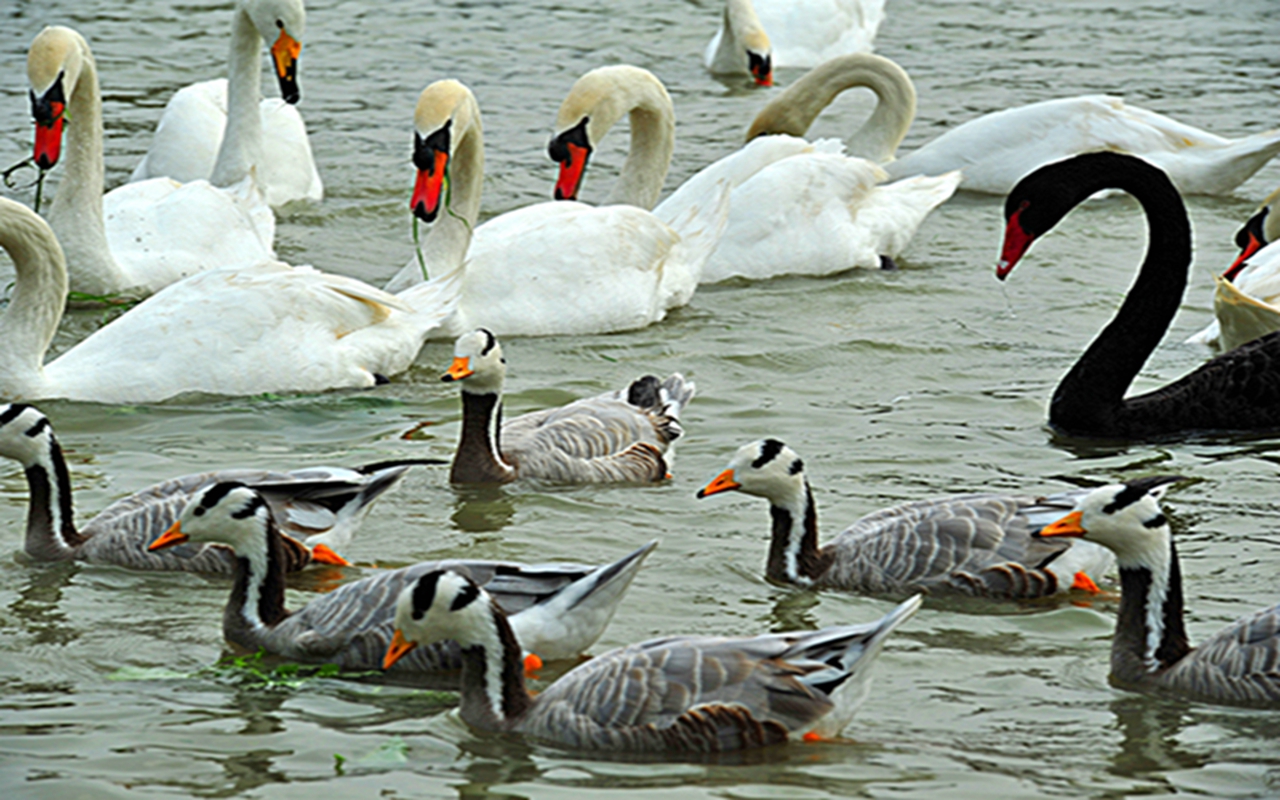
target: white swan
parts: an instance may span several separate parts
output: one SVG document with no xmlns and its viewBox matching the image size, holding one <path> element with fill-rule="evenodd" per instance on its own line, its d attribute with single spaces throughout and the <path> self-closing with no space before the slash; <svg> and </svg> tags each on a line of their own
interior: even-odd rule
<svg viewBox="0 0 1280 800">
<path fill-rule="evenodd" d="M 746 146 L 699 171 L 654 210 L 662 220 L 685 214 L 689 204 L 700 203 L 719 182 L 731 185 L 729 220 L 715 250 L 702 269 L 701 282 L 706 283 L 737 277 L 760 279 L 789 274 L 825 275 L 855 267 L 877 268 L 901 254 L 929 212 L 952 195 L 961 177 L 955 172 L 936 177 L 919 176 L 884 185 L 885 173 L 874 161 L 889 159 L 914 118 L 915 92 L 908 75 L 891 60 L 866 53 L 833 58 L 806 74 L 760 112 L 750 129 Z M 857 85 L 871 89 L 880 99 L 871 117 L 850 141 L 863 158 L 845 156 L 840 141 L 824 139 L 812 144 L 801 138 L 813 120 L 842 91 Z"/>
<path fill-rule="evenodd" d="M 47 217 L 62 244 L 69 267 L 70 290 L 92 295 L 149 294 L 183 277 L 216 267 L 252 264 L 273 256 L 274 214 L 248 182 L 234 193 L 215 188 L 204 180 L 181 185 L 165 177 L 119 187 L 104 196 L 103 130 L 102 107 L 95 60 L 84 37 L 68 27 L 46 27 L 34 39 L 28 52 L 28 69 L 36 127 L 35 161 L 41 169 L 51 169 L 60 158 L 64 124 L 66 128 L 65 170 Z"/>
<path fill-rule="evenodd" d="M 705 66 L 714 74 L 748 74 L 760 85 L 772 85 L 772 67 L 813 67 L 836 56 L 871 51 L 877 30 L 884 18 L 884 0 L 726 0 L 720 28 L 709 43 L 704 56 Z"/>
<path fill-rule="evenodd" d="M 1238 186 L 1280 151 L 1280 128 L 1232 140 L 1216 135 L 1103 94 L 1049 100 L 989 114 L 960 125 L 885 167 L 893 178 L 921 174 L 932 175 L 963 168 L 962 190 L 1006 195 L 1021 177 L 1048 163 L 1086 152 L 1108 150 L 1139 156 L 1166 172 L 1182 194 L 1225 194 Z"/>
<path fill-rule="evenodd" d="M 324 187 L 315 165 L 305 125 L 295 105 L 298 100 L 297 63 L 305 30 L 305 10 L 302 0 L 237 0 L 233 17 L 228 79 L 217 79 L 190 85 L 178 91 L 165 107 L 148 152 L 132 174 L 132 182 L 162 175 L 181 181 L 208 179 L 219 187 L 238 183 L 252 170 L 270 206 L 278 207 L 295 200 L 321 201 Z M 283 99 L 261 97 L 261 46 L 269 42 Z"/>
<path fill-rule="evenodd" d="M 483 140 L 480 110 L 472 92 L 456 80 L 431 83 L 421 94 L 415 114 L 415 163 L 419 173 L 411 204 L 414 214 L 433 225 L 423 244 L 424 263 L 432 275 L 463 265 L 459 309 L 447 328 L 453 335 L 483 326 L 499 336 L 597 333 L 638 328 L 662 319 L 669 309 L 687 304 L 697 286 L 699 272 L 722 229 L 727 208 L 727 189 L 669 225 L 644 208 L 623 204 L 596 207 L 574 202 L 545 202 L 506 213 L 473 230 L 478 213 L 483 172 Z M 671 102 L 661 84 L 646 70 L 622 66 L 597 69 L 578 80 L 562 107 L 560 120 L 568 107 L 575 123 L 587 112 L 606 127 L 630 111 L 634 131 L 641 130 L 620 182 L 628 196 L 637 188 L 651 205 L 661 186 L 675 138 Z M 423 269 L 414 258 L 387 286 L 391 292 L 422 279 Z"/>
<path fill-rule="evenodd" d="M 1232 265 L 1221 275 L 1215 275 L 1214 310 L 1216 319 L 1186 341 L 1211 345 L 1223 351 L 1232 350 L 1244 343 L 1280 329 L 1280 243 L 1280 214 L 1272 213 L 1273 207 L 1280 198 L 1280 188 L 1265 199 L 1257 211 L 1237 233 L 1236 243 L 1242 250 Z"/>
<path fill-rule="evenodd" d="M 352 279 L 270 261 L 249 268 L 209 270 L 166 287 L 46 365 L 41 362 L 60 319 L 66 296 L 66 270 L 61 248 L 48 225 L 27 207 L 0 197 L 0 245 L 12 256 L 16 277 L 9 305 L 0 319 L 0 398 L 11 400 L 54 398 L 111 403 L 159 401 L 187 391 L 238 395 L 370 386 L 409 366 L 425 338 L 450 312 L 458 284 L 454 275 L 414 287 L 397 297 Z"/>
</svg>

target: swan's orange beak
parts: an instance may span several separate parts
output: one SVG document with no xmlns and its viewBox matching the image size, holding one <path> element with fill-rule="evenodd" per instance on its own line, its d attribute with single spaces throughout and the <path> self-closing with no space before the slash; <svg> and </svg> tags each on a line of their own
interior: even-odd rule
<svg viewBox="0 0 1280 800">
<path fill-rule="evenodd" d="M 62 83 L 62 77 L 60 74 L 56 81 L 44 94 L 37 98 L 34 91 L 30 92 L 31 108 L 36 127 L 33 158 L 37 166 L 43 170 L 51 169 L 59 160 L 65 114 L 65 99 Z"/>
<path fill-rule="evenodd" d="M 182 533 L 179 520 L 171 526 L 157 539 L 148 546 L 148 551 L 153 551 L 185 543 L 189 540 L 188 536 Z"/>
<path fill-rule="evenodd" d="M 295 104 L 299 101 L 300 97 L 297 81 L 297 65 L 302 45 L 287 33 L 281 24 L 279 37 L 272 46 L 271 50 L 282 97 L 288 104 Z"/>
<path fill-rule="evenodd" d="M 449 156 L 448 152 L 436 150 L 432 155 L 433 156 L 426 169 L 419 169 L 411 202 L 411 207 L 415 215 L 426 222 L 433 222 L 439 211 L 446 184 L 446 170 Z"/>
<path fill-rule="evenodd" d="M 1082 511 L 1074 511 L 1064 517 L 1040 529 L 1036 535 L 1040 537 L 1064 536 L 1071 537 L 1083 537 L 1087 532 L 1082 526 Z"/>
<path fill-rule="evenodd" d="M 397 628 L 394 632 L 392 640 L 384 656 L 383 663 L 383 669 L 389 669 L 392 665 L 415 647 L 416 643 L 410 641 L 405 638 L 401 630 Z"/>
<path fill-rule="evenodd" d="M 350 562 L 345 559 L 326 545 L 319 544 L 311 548 L 311 561 L 318 564 L 324 564 L 336 566 L 351 566 Z"/>
<path fill-rule="evenodd" d="M 1009 216 L 1003 242 L 1000 260 L 997 265 L 996 274 L 1000 280 L 1004 280 L 1013 269 L 1035 239 L 1035 235 L 1027 232 L 1021 224 L 1020 217 L 1023 212 L 1029 205 L 1029 201 L 1024 201 L 1019 208 Z"/>
<path fill-rule="evenodd" d="M 1229 281 L 1233 282 L 1246 263 L 1248 259 L 1261 249 L 1264 244 L 1254 233 L 1250 232 L 1247 234 L 1248 240 L 1238 256 L 1232 264 L 1223 274 L 1223 278 Z"/>
<path fill-rule="evenodd" d="M 588 148 L 570 143 L 565 146 L 569 157 L 560 162 L 559 176 L 555 186 L 555 200 L 576 200 L 584 174 L 590 152 Z"/>
<path fill-rule="evenodd" d="M 444 375 L 440 376 L 442 381 L 447 382 L 461 380 L 471 376 L 475 373 L 469 366 L 469 357 L 457 356 L 452 363 Z"/>
<path fill-rule="evenodd" d="M 734 469 L 726 469 L 703 488 L 697 492 L 697 498 L 701 498 L 720 493 L 740 489 L 740 484 L 734 480 Z"/>
</svg>

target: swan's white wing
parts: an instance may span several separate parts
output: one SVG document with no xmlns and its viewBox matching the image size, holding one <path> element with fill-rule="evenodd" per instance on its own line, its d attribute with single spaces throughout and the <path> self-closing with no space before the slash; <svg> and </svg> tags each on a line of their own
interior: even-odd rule
<svg viewBox="0 0 1280 800">
<path fill-rule="evenodd" d="M 885 167 L 894 178 L 921 174 L 932 175 L 963 168 L 963 189 L 1006 195 L 1020 178 L 1042 165 L 1076 154 L 1096 150 L 1112 150 L 1139 155 L 1166 170 L 1182 192 L 1214 192 L 1226 190 L 1220 185 L 1234 179 L 1227 190 L 1248 176 L 1280 148 L 1280 135 L 1259 135 L 1234 142 L 1144 109 L 1129 106 L 1120 99 L 1099 94 L 1046 101 L 996 112 L 965 123 Z M 1237 173 L 1246 168 L 1251 169 L 1236 180 Z"/>
<path fill-rule="evenodd" d="M 216 188 L 203 179 L 181 185 L 167 178 L 157 178 L 123 185 L 103 196 L 105 232 L 111 254 L 133 287 L 144 287 L 150 294 L 184 277 L 213 268 L 247 266 L 273 258 L 274 214 L 257 192 L 238 194 Z"/>
<path fill-rule="evenodd" d="M 227 118 L 227 79 L 217 79 L 189 85 L 178 91 L 166 106 L 154 135 L 150 149 L 131 177 L 131 181 L 164 176 L 183 182 L 210 178 L 221 145 Z M 322 183 L 315 165 L 304 122 L 297 108 L 278 98 L 265 98 L 260 104 L 263 132 L 263 159 L 256 167 L 258 181 L 270 206 L 277 207 L 294 200 L 319 201 L 323 195 Z"/>
<path fill-rule="evenodd" d="M 659 293 L 670 252 L 680 237 L 650 212 L 627 205 L 595 207 L 576 202 L 559 201 L 538 204 L 501 215 L 477 229 L 465 264 L 457 327 L 460 331 L 485 326 L 499 336 L 596 333 L 639 328 L 664 317 L 667 307 Z"/>
<path fill-rule="evenodd" d="M 884 0 L 754 0 L 754 7 L 773 48 L 774 67 L 813 67 L 835 56 L 872 50 L 874 37 L 884 17 Z"/>
<path fill-rule="evenodd" d="M 1280 328 L 1280 244 L 1272 243 L 1252 255 L 1233 283 L 1215 275 L 1214 308 L 1216 319 L 1203 329 L 1190 337 L 1186 341 L 1209 345 L 1226 351 Z"/>
<path fill-rule="evenodd" d="M 103 328 L 46 367 L 46 375 L 57 397 L 105 402 L 149 402 L 192 391 L 235 395 L 371 386 L 379 375 L 390 375 L 408 368 L 427 332 L 418 314 L 401 299 L 355 280 L 276 262 L 264 262 L 248 269 L 207 271 L 166 288 Z"/>
</svg>

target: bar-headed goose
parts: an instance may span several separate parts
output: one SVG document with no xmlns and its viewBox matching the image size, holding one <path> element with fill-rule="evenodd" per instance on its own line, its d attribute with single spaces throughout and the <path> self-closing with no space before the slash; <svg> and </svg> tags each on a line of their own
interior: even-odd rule
<svg viewBox="0 0 1280 800">
<path fill-rule="evenodd" d="M 772 536 L 765 574 L 770 580 L 814 589 L 827 588 L 870 594 L 896 596 L 917 592 L 1011 599 L 1044 597 L 1073 588 L 1097 591 L 1092 579 L 1109 570 L 1114 560 L 1104 547 L 1044 546 L 1049 543 L 1031 537 L 1032 532 L 1072 508 L 1085 489 L 1042 498 L 1020 495 L 986 494 L 958 495 L 897 505 L 864 516 L 820 549 L 815 504 L 800 456 L 777 439 L 765 439 L 747 444 L 738 450 L 725 470 L 697 494 L 699 498 L 736 489 L 771 501 Z"/>
<path fill-rule="evenodd" d="M 505 483 L 521 478 L 558 483 L 648 482 L 667 479 L 670 447 L 682 433 L 678 415 L 694 394 L 696 386 L 677 372 L 661 382 L 654 376 L 642 376 L 626 388 L 503 421 L 501 399 L 506 368 L 500 344 L 491 332 L 482 328 L 457 338 L 454 359 L 442 381 L 460 381 L 463 409 L 462 433 L 449 478 L 454 483 Z"/>
<path fill-rule="evenodd" d="M 1081 537 L 1081 541 L 1093 541 L 1114 551 L 1120 568 L 1121 600 L 1111 652 L 1111 683 L 1121 688 L 1178 695 L 1200 701 L 1251 706 L 1280 706 L 1280 605 L 1260 610 L 1235 622 L 1192 649 L 1185 632 L 1182 583 L 1173 535 L 1158 500 L 1179 476 L 1154 476 L 1097 488 L 1081 500 L 1079 509 L 1040 530 L 1040 537 Z"/>
<path fill-rule="evenodd" d="M 291 612 L 285 606 L 283 538 L 263 495 L 239 482 L 225 482 L 208 487 L 196 494 L 167 533 L 149 546 L 154 551 L 187 542 L 224 544 L 236 553 L 235 582 L 222 620 L 225 641 L 250 652 L 260 650 L 302 662 L 336 664 L 346 669 L 377 669 L 393 639 L 393 616 L 398 595 L 423 575 L 441 568 L 463 570 L 492 589 L 511 614 L 517 639 L 526 650 L 544 659 L 575 658 L 600 636 L 646 556 L 658 545 L 654 540 L 612 564 L 597 567 L 572 564 L 525 565 L 509 562 L 459 560 L 427 562 L 385 572 L 343 586 Z M 402 671 L 425 672 L 456 670 L 461 660 L 456 644 L 447 643 L 422 650 L 402 663 Z"/>
<path fill-rule="evenodd" d="M 337 467 L 313 467 L 287 472 L 257 469 L 220 470 L 173 478 L 117 500 L 81 526 L 75 525 L 69 472 L 59 444 L 47 417 L 34 407 L 23 404 L 0 404 L 0 455 L 18 461 L 24 468 L 30 495 L 24 550 L 29 557 L 40 560 L 80 560 L 139 569 L 192 571 L 231 574 L 235 560 L 230 550 L 222 547 L 183 547 L 164 552 L 148 552 L 148 545 L 162 535 L 196 493 L 218 482 L 235 480 L 253 484 L 266 499 L 288 536 L 282 536 L 282 558 L 286 571 L 300 569 L 311 562 L 346 564 L 337 552 L 348 542 L 377 498 L 397 482 L 411 465 L 439 461 L 413 460 L 372 464 L 352 469 Z"/>
<path fill-rule="evenodd" d="M 535 697 L 526 691 L 517 640 L 504 613 L 483 588 L 455 571 L 436 571 L 421 576 L 401 592 L 395 609 L 396 644 L 386 652 L 385 668 L 397 664 L 418 645 L 449 639 L 462 645 L 461 717 L 480 730 L 520 733 L 544 742 L 574 749 L 638 752 L 718 752 L 765 746 L 800 737 L 833 737 L 845 728 L 869 690 L 869 671 L 887 636 L 919 608 L 921 597 L 908 599 L 878 622 L 739 638 L 696 636 L 665 637 L 612 650 L 569 672 Z"/>
</svg>

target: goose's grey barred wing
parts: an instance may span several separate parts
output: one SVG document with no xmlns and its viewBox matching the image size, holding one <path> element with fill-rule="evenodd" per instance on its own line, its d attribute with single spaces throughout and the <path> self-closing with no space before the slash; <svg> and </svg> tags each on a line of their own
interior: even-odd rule
<svg viewBox="0 0 1280 800">
<path fill-rule="evenodd" d="M 1243 617 L 1208 639 L 1159 678 L 1156 685 L 1169 685 L 1181 693 L 1215 702 L 1225 702 L 1242 705 L 1263 704 L 1274 706 L 1280 703 L 1280 604 Z"/>
<path fill-rule="evenodd" d="M 1057 541 L 1031 538 L 1030 534 L 1044 523 L 1034 524 L 1032 519 L 1049 521 L 1074 507 L 1069 494 L 1042 501 L 1029 496 L 974 494 L 903 504 L 866 515 L 832 541 L 830 548 L 837 553 L 827 579 L 832 584 L 857 587 L 864 592 L 892 594 L 908 591 L 953 590 L 966 594 L 1002 598 L 1047 596 L 1061 590 L 1058 576 L 1048 567 L 1071 549 Z"/>
<path fill-rule="evenodd" d="M 541 694 L 529 715 L 516 727 L 521 733 L 576 748 L 647 752 L 668 751 L 717 752 L 776 743 L 819 726 L 829 736 L 846 726 L 865 694 L 867 670 L 888 634 L 917 610 L 921 599 L 916 595 L 878 622 L 803 632 L 764 635 L 751 638 L 669 637 L 636 644 L 602 655 L 567 674 Z"/>
</svg>

